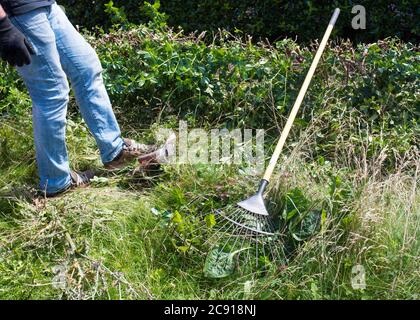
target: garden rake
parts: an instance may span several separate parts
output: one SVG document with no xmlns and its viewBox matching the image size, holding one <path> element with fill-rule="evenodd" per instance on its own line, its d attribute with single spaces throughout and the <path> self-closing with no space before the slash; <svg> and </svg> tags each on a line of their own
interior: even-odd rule
<svg viewBox="0 0 420 320">
<path fill-rule="evenodd" d="M 271 178 L 274 170 L 298 111 L 301 105 L 315 71 L 340 12 L 337 7 L 334 12 L 321 42 L 295 102 L 264 175 L 259 185 L 258 191 L 254 195 L 247 199 L 225 209 L 217 211 L 217 216 L 222 218 L 226 223 L 221 223 L 218 232 L 223 234 L 229 238 L 225 239 L 223 245 L 217 244 L 221 239 L 215 242 L 216 249 L 211 250 L 206 260 L 207 268 L 205 266 L 205 271 L 216 278 L 221 266 L 216 260 L 224 260 L 225 268 L 233 270 L 233 255 L 238 253 L 246 259 L 250 256 L 255 257 L 257 268 L 268 261 L 285 262 L 285 253 L 280 245 L 281 235 L 278 218 L 268 212 L 264 197 L 264 193 Z M 210 265 L 214 266 L 212 271 Z"/>
<path fill-rule="evenodd" d="M 284 237 L 279 216 L 268 212 L 264 198 L 264 194 L 281 153 L 287 137 L 297 114 L 317 66 L 339 14 L 340 10 L 336 8 L 302 86 L 275 149 L 256 194 L 245 200 L 209 214 L 204 217 L 192 215 L 182 217 L 178 214 L 171 216 L 175 227 L 174 232 L 182 244 L 176 245 L 179 250 L 183 252 L 192 248 L 207 255 L 204 267 L 204 274 L 210 278 L 223 278 L 233 273 L 237 264 L 241 266 L 242 273 L 258 270 L 266 270 L 271 265 L 280 266 L 286 264 L 289 250 L 283 241 Z"/>
</svg>

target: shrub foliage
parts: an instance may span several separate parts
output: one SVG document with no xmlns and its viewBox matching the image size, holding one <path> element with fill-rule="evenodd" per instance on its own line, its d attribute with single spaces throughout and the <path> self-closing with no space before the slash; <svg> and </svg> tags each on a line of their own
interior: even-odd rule
<svg viewBox="0 0 420 320">
<path fill-rule="evenodd" d="M 396 36 L 407 41 L 417 42 L 419 38 L 419 29 L 418 24 L 420 11 L 411 1 L 367 0 L 356 1 L 346 0 L 325 1 L 319 0 L 297 1 L 273 0 L 262 0 L 258 1 L 248 0 L 241 1 L 233 0 L 172 0 L 161 2 L 161 10 L 167 14 L 169 24 L 173 26 L 180 26 L 187 31 L 205 30 L 216 32 L 220 28 L 233 32 L 238 31 L 252 35 L 257 39 L 264 38 L 274 40 L 288 36 L 306 42 L 318 38 L 322 32 L 334 8 L 340 7 L 342 12 L 335 31 L 338 36 L 358 42 L 371 42 L 391 36 Z M 137 24 L 148 20 L 147 8 L 142 1 L 134 0 L 95 0 L 91 1 L 62 0 L 58 2 L 65 6 L 69 15 L 74 23 L 90 28 L 97 26 L 108 28 L 115 22 L 131 22 Z M 367 30 L 354 30 L 351 26 L 353 5 L 361 4 L 366 8 L 367 22 Z M 154 3 L 159 6 L 159 1 Z"/>
</svg>

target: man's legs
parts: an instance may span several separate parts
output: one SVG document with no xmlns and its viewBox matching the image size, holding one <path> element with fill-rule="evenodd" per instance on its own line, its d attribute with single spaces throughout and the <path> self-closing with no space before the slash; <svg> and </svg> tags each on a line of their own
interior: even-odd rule
<svg viewBox="0 0 420 320">
<path fill-rule="evenodd" d="M 110 100 L 103 82 L 102 73 L 102 67 L 95 51 L 77 31 L 57 4 L 52 4 L 49 18 L 51 26 L 55 34 L 57 47 L 63 69 L 69 78 L 79 107 L 82 115 L 96 141 L 100 151 L 102 162 L 107 163 L 113 160 L 121 151 L 123 147 L 123 141 L 118 123 L 113 112 Z"/>
<path fill-rule="evenodd" d="M 40 177 L 41 188 L 48 193 L 54 193 L 66 188 L 71 182 L 69 165 L 65 141 L 65 127 L 69 88 L 66 76 L 61 66 L 59 55 L 56 45 L 56 38 L 48 20 L 48 11 L 45 7 L 11 19 L 13 24 L 20 29 L 32 44 L 36 52 L 32 57 L 32 64 L 18 68 L 18 72 L 22 77 L 32 98 L 33 126 L 38 169 Z"/>
<path fill-rule="evenodd" d="M 116 120 L 101 76 L 102 68 L 96 53 L 91 47 L 74 28 L 60 8 L 56 4 L 52 6 L 35 10 L 26 14 L 12 18 L 12 22 L 22 31 L 35 48 L 36 53 L 31 64 L 17 69 L 27 86 L 33 102 L 33 121 L 38 168 L 41 181 L 41 188 L 49 194 L 55 193 L 67 188 L 71 182 L 70 172 L 65 144 L 65 127 L 69 88 L 66 74 L 69 76 L 83 117 L 96 140 L 104 163 L 112 161 L 122 150 L 124 142 L 121 137 L 119 126 Z"/>
<path fill-rule="evenodd" d="M 70 78 L 75 95 L 83 117 L 95 138 L 100 150 L 102 160 L 108 169 L 120 168 L 133 159 L 155 150 L 155 146 L 143 145 L 129 139 L 122 139 L 119 127 L 112 109 L 111 104 L 102 79 L 102 68 L 99 60 L 94 50 L 74 28 L 58 5 L 54 4 L 52 6 L 38 9 L 23 15 L 12 18 L 12 22 L 23 32 L 26 37 L 34 46 L 36 53 L 31 64 L 18 69 L 27 86 L 33 102 L 33 110 L 35 141 L 39 173 L 41 178 L 41 188 L 52 194 L 59 192 L 65 189 L 72 183 L 65 144 L 65 127 L 69 88 L 66 75 Z"/>
</svg>

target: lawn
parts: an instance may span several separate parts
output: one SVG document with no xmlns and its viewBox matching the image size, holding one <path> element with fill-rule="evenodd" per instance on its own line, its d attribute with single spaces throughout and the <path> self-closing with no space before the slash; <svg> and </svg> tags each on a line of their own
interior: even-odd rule
<svg viewBox="0 0 420 320">
<path fill-rule="evenodd" d="M 288 253 L 282 263 L 268 264 L 264 270 L 251 270 L 237 261 L 232 273 L 221 279 L 208 278 L 203 271 L 207 254 L 204 236 L 190 220 L 204 220 L 215 211 L 248 196 L 257 188 L 259 176 L 247 173 L 241 165 L 211 164 L 167 164 L 152 172 L 135 171 L 137 163 L 122 171 L 110 173 L 103 170 L 95 144 L 78 112 L 73 97 L 70 104 L 67 128 L 68 151 L 73 169 L 95 168 L 99 174 L 89 188 L 76 190 L 54 199 L 35 196 L 37 177 L 31 125 L 30 100 L 23 85 L 13 70 L 2 65 L 0 75 L 0 298 L 29 299 L 418 299 L 420 290 L 420 204 L 419 175 L 420 171 L 418 115 L 419 85 L 419 47 L 392 38 L 368 45 L 353 45 L 348 42 L 334 42 L 328 49 L 312 84 L 269 188 L 268 196 L 278 211 L 285 235 L 282 244 Z M 260 128 L 266 130 L 265 148 L 267 158 L 282 127 L 311 60 L 315 46 L 302 47 L 290 39 L 273 44 L 249 42 L 221 32 L 210 45 L 197 38 L 151 24 L 123 31 L 117 30 L 98 35 L 84 34 L 97 50 L 105 69 L 104 77 L 124 134 L 145 142 L 153 141 L 153 134 L 160 128 L 177 128 L 181 118 L 193 128 Z M 321 220 L 310 233 L 300 237 L 294 226 L 302 226 L 304 217 L 301 212 L 317 209 Z M 180 239 L 179 233 L 189 227 L 188 237 L 197 236 L 195 246 L 184 246 L 190 239 Z M 296 204 L 298 214 L 287 209 L 290 201 Z"/>
</svg>

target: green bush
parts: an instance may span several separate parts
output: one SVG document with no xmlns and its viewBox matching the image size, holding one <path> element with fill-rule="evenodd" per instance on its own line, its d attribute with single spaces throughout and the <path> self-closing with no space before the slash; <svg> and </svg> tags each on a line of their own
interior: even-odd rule
<svg viewBox="0 0 420 320">
<path fill-rule="evenodd" d="M 93 29 L 97 26 L 107 29 L 113 26 L 114 23 L 118 23 L 121 14 L 124 14 L 126 19 L 134 23 L 138 23 L 147 21 L 147 17 L 139 9 L 143 2 L 136 0 L 116 0 L 112 1 L 108 0 L 95 0 L 89 1 L 67 0 L 57 0 L 58 4 L 64 6 L 67 14 L 72 22 L 72 23 L 89 29 Z M 116 13 L 116 8 L 122 8 Z"/>
<path fill-rule="evenodd" d="M 241 1 L 233 0 L 206 0 L 202 1 L 190 0 L 161 1 L 161 10 L 167 14 L 169 24 L 173 26 L 181 26 L 185 31 L 205 30 L 215 32 L 220 28 L 228 30 L 234 33 L 240 30 L 244 33 L 252 35 L 255 39 L 266 38 L 272 40 L 289 37 L 306 42 L 320 37 L 334 8 L 339 6 L 342 11 L 341 16 L 337 24 L 335 32 L 339 37 L 348 38 L 356 42 L 371 42 L 391 36 L 395 36 L 407 41 L 417 42 L 419 37 L 419 29 L 418 25 L 420 9 L 414 5 L 411 1 L 367 0 L 354 1 L 346 0 L 323 1 L 319 0 L 303 1 L 265 0 L 258 1 L 248 0 Z M 72 21 L 77 24 L 89 28 L 97 26 L 108 28 L 114 23 L 119 23 L 123 20 L 137 24 L 147 21 L 148 17 L 143 2 L 136 0 L 94 0 L 89 2 L 72 0 L 60 0 L 59 4 L 65 5 Z M 351 21 L 354 16 L 351 12 L 352 7 L 357 4 L 365 5 L 367 15 L 367 30 L 354 30 L 351 26 Z"/>
<path fill-rule="evenodd" d="M 264 128 L 276 128 L 276 123 L 281 126 L 291 107 L 312 60 L 315 47 L 300 47 L 292 40 L 283 40 L 273 45 L 245 43 L 239 40 L 224 40 L 224 33 L 211 45 L 207 45 L 198 39 L 167 31 L 153 31 L 146 27 L 140 27 L 127 32 L 117 31 L 92 40 L 96 45 L 105 68 L 108 88 L 116 107 L 124 113 L 124 118 L 147 127 L 153 122 L 181 118 L 188 119 L 191 125 L 214 125 L 230 127 L 240 126 Z M 323 116 L 329 128 L 322 140 L 322 146 L 336 148 L 337 136 L 348 136 L 356 124 L 348 122 L 356 119 L 367 132 L 374 133 L 379 145 L 390 143 L 392 148 L 402 152 L 415 142 L 418 115 L 419 57 L 415 46 L 391 39 L 370 45 L 360 45 L 355 49 L 346 42 L 327 50 L 312 83 L 304 103 L 301 118 L 296 125 L 297 129 L 306 127 L 313 118 Z"/>
<path fill-rule="evenodd" d="M 368 0 L 355 1 L 347 0 L 324 1 L 320 0 L 298 1 L 272 0 L 252 1 L 219 0 L 195 1 L 173 0 L 162 2 L 162 9 L 170 15 L 169 23 L 173 25 L 180 25 L 188 31 L 199 30 L 210 30 L 214 31 L 218 28 L 224 28 L 233 32 L 237 29 L 259 38 L 268 38 L 272 40 L 285 37 L 297 38 L 297 40 L 306 42 L 321 37 L 325 27 L 335 7 L 341 8 L 341 15 L 337 23 L 336 32 L 337 36 L 350 39 L 356 42 L 370 42 L 390 36 L 397 36 L 405 40 L 413 40 L 420 34 L 417 22 L 419 17 L 419 11 L 410 1 Z M 367 16 L 367 30 L 354 30 L 351 26 L 351 21 L 354 16 L 351 12 L 352 7 L 357 4 L 365 5 Z"/>
<path fill-rule="evenodd" d="M 190 126 L 203 126 L 265 128 L 275 136 L 284 123 L 312 60 L 316 47 L 301 47 L 291 40 L 283 40 L 273 44 L 244 42 L 239 39 L 234 39 L 222 31 L 210 46 L 200 39 L 171 31 L 156 21 L 149 26 L 140 26 L 128 31 L 119 30 L 97 36 L 87 35 L 88 39 L 97 50 L 104 68 L 106 85 L 122 127 L 147 128 L 156 122 L 177 124 L 178 118 L 187 120 Z M 345 42 L 327 49 L 316 73 L 293 131 L 297 133 L 308 126 L 314 118 L 324 123 L 325 129 L 316 150 L 325 157 L 338 148 L 345 148 L 350 141 L 368 139 L 373 141 L 372 147 L 383 148 L 388 145 L 391 152 L 402 153 L 418 143 L 418 90 L 420 78 L 418 47 L 392 39 L 368 45 L 360 45 L 356 48 Z M 29 105 L 29 100 L 15 74 L 7 71 L 0 76 L 1 111 L 6 114 Z"/>
</svg>

